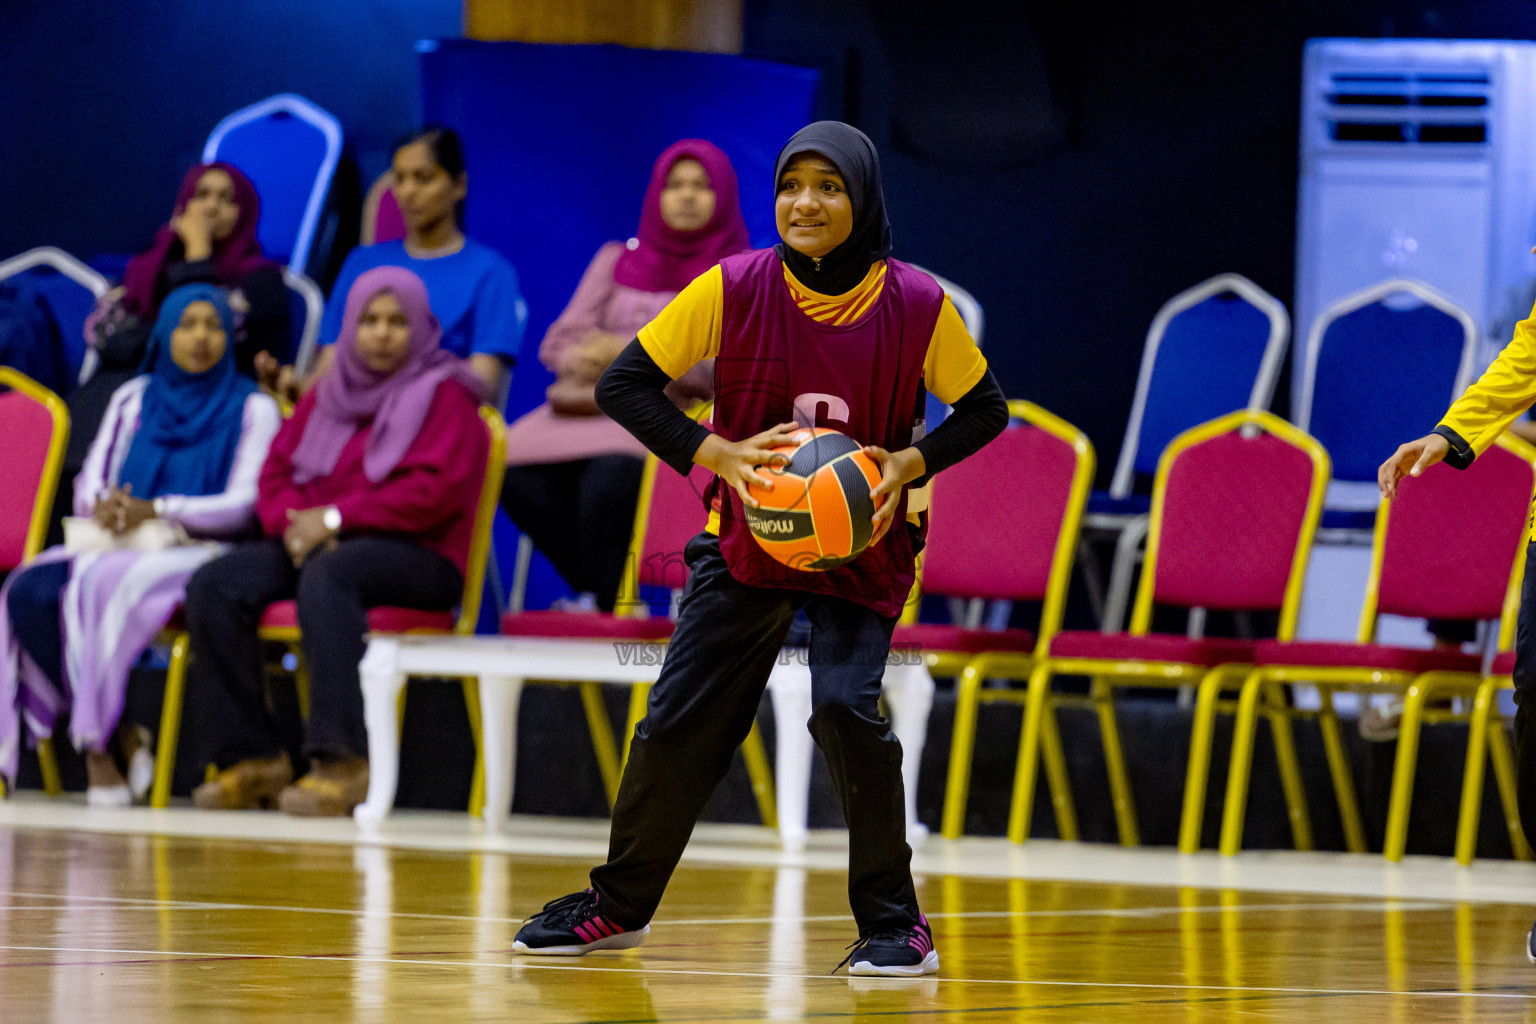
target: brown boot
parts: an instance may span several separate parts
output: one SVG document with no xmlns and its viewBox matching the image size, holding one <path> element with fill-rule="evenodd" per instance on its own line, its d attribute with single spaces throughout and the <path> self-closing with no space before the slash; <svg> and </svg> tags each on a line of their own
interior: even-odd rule
<svg viewBox="0 0 1536 1024">
<path fill-rule="evenodd" d="M 292 763 L 285 752 L 272 757 L 248 759 L 222 771 L 213 779 L 197 787 L 192 794 L 194 804 L 199 808 L 213 810 L 242 810 L 268 806 L 293 779 Z"/>
<path fill-rule="evenodd" d="M 278 797 L 279 809 L 288 814 L 298 816 L 342 816 L 348 814 L 367 797 L 369 775 L 367 759 L 357 757 L 350 757 L 341 760 L 313 761 L 310 771 L 296 783 L 284 789 Z"/>
</svg>

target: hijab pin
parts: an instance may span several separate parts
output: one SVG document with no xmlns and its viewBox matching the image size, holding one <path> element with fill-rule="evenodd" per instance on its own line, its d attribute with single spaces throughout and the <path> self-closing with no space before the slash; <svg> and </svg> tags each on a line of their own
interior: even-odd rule
<svg viewBox="0 0 1536 1024">
<path fill-rule="evenodd" d="M 638 237 L 631 237 L 625 244 L 627 249 L 631 251 L 638 249 L 640 243 Z"/>
</svg>

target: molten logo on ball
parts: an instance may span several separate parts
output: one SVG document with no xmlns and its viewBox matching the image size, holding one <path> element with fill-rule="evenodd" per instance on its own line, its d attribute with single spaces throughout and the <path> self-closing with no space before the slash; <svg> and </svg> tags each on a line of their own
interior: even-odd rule
<svg viewBox="0 0 1536 1024">
<path fill-rule="evenodd" d="M 761 506 L 744 508 L 749 528 L 762 549 L 777 561 L 796 569 L 823 571 L 848 563 L 879 539 L 870 520 L 877 508 L 869 493 L 881 479 L 880 467 L 854 440 L 835 430 L 819 428 L 798 431 L 790 444 L 776 447 L 774 459 L 764 467 L 775 483 L 771 490 L 749 485 L 749 492 Z"/>
</svg>

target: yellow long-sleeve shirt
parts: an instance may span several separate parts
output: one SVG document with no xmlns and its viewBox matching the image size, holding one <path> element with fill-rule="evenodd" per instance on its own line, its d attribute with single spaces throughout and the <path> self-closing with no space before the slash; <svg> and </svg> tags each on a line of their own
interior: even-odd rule
<svg viewBox="0 0 1536 1024">
<path fill-rule="evenodd" d="M 1451 429 L 1471 451 L 1454 451 L 1458 446 L 1452 437 L 1453 454 L 1447 461 L 1464 464 L 1488 449 L 1510 424 L 1520 417 L 1536 400 L 1536 309 L 1532 315 L 1517 325 L 1512 339 L 1488 369 L 1454 402 L 1441 421 L 1441 426 Z"/>
</svg>

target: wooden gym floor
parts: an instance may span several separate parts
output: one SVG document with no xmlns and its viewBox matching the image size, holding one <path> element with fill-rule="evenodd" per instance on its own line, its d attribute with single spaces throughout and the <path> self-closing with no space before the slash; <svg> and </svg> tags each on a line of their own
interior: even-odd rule
<svg viewBox="0 0 1536 1024">
<path fill-rule="evenodd" d="M 808 852 L 786 857 L 764 830 L 741 826 L 701 826 L 641 951 L 531 960 L 509 952 L 519 921 L 549 899 L 579 887 L 604 844 L 605 823 L 517 817 L 505 836 L 486 837 L 465 815 L 405 813 L 365 836 L 350 821 L 297 822 L 262 813 L 99 811 L 24 794 L 0 805 L 0 1021 L 10 1022 L 445 1021 L 583 1022 L 864 1020 L 1097 1022 L 1230 1021 L 1536 1021 L 1536 967 L 1526 962 L 1522 946 L 1536 906 L 1536 865 L 1483 861 L 1468 871 L 1429 857 L 1392 868 L 1376 857 L 1251 853 L 1238 858 L 1043 842 L 1016 848 L 996 839 L 925 842 L 915 858 L 920 899 L 933 924 L 943 969 L 937 977 L 911 980 L 856 979 L 830 974 L 854 936 L 844 891 L 845 835 L 815 832 Z"/>
</svg>

